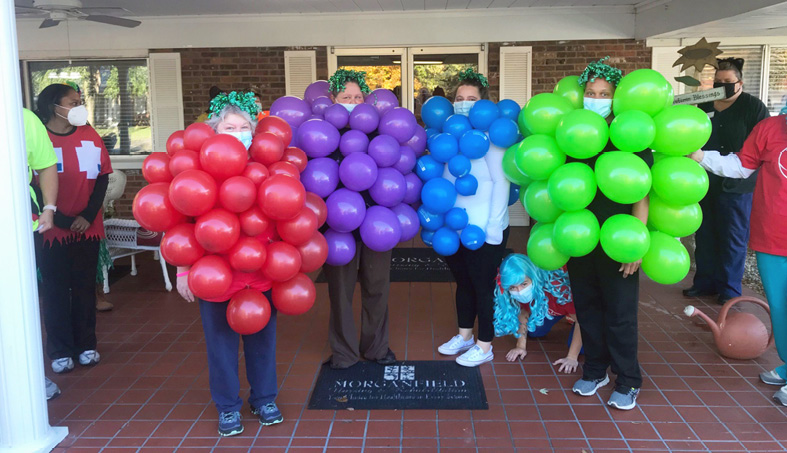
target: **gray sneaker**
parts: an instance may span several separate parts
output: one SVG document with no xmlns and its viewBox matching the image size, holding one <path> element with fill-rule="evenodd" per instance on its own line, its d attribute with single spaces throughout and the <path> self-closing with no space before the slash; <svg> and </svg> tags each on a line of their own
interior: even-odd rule
<svg viewBox="0 0 787 453">
<path fill-rule="evenodd" d="M 608 405 L 620 410 L 632 410 L 636 405 L 636 399 L 641 389 L 630 387 L 626 388 L 622 387 L 615 390 L 608 401 Z"/>
<path fill-rule="evenodd" d="M 53 399 L 57 397 L 61 394 L 61 391 L 57 385 L 52 381 L 48 378 L 45 378 L 45 382 L 46 398 L 48 401 Z"/>
<path fill-rule="evenodd" d="M 773 399 L 779 403 L 784 406 L 787 406 L 787 385 L 783 387 L 773 395 Z"/>
<path fill-rule="evenodd" d="M 763 383 L 770 385 L 774 385 L 781 386 L 787 385 L 787 380 L 783 379 L 775 370 L 771 370 L 766 372 L 760 373 L 759 377 Z"/>
<path fill-rule="evenodd" d="M 607 374 L 603 378 L 592 380 L 579 379 L 573 386 L 572 391 L 577 394 L 581 396 L 591 396 L 595 394 L 598 389 L 608 384 L 609 382 L 609 378 Z"/>
</svg>

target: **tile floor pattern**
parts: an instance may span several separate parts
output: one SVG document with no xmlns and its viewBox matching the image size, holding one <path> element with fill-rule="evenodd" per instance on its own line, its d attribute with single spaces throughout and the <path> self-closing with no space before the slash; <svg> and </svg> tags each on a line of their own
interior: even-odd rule
<svg viewBox="0 0 787 453">
<path fill-rule="evenodd" d="M 757 374 L 780 362 L 773 348 L 757 360 L 741 361 L 726 360 L 715 353 L 710 330 L 698 320 L 684 318 L 681 312 L 687 303 L 698 305 L 713 318 L 718 309 L 712 300 L 684 299 L 679 291 L 689 283 L 661 287 L 642 276 L 639 318 L 641 363 L 645 381 L 637 409 L 629 412 L 615 411 L 604 406 L 612 385 L 588 399 L 573 395 L 569 390 L 578 375 L 559 375 L 550 363 L 564 355 L 569 326 L 561 323 L 544 340 L 530 340 L 525 361 L 506 363 L 505 352 L 514 344 L 513 338 L 495 339 L 495 362 L 481 367 L 490 407 L 487 411 L 314 411 L 305 409 L 321 361 L 328 357 L 327 334 L 328 305 L 326 284 L 319 284 L 317 304 L 306 316 L 279 318 L 277 367 L 281 388 L 278 401 L 286 422 L 262 428 L 245 406 L 246 431 L 238 437 L 219 439 L 216 433 L 216 411 L 210 400 L 205 350 L 197 307 L 164 290 L 157 263 L 144 257 L 138 277 L 126 276 L 114 285 L 110 295 L 116 310 L 98 315 L 99 348 L 103 361 L 94 368 L 79 367 L 71 374 L 51 376 L 62 388 L 63 394 L 49 404 L 51 425 L 68 426 L 70 433 L 56 451 L 162 451 L 357 452 L 494 452 L 711 451 L 787 451 L 787 409 L 775 406 L 770 397 L 777 388 L 758 383 Z M 456 332 L 451 283 L 393 283 L 390 300 L 391 347 L 399 357 L 414 360 L 441 359 L 435 348 Z M 517 229 L 509 243 L 516 250 L 524 250 L 527 229 Z"/>
</svg>

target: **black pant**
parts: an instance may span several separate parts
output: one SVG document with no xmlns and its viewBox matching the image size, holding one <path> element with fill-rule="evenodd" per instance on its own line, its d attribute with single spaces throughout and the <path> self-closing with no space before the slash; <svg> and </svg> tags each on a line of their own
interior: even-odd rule
<svg viewBox="0 0 787 453">
<path fill-rule="evenodd" d="M 510 230 L 506 227 L 501 244 L 495 245 L 484 243 L 482 247 L 474 251 L 461 246 L 456 254 L 445 258 L 457 285 L 456 292 L 456 304 L 458 324 L 459 328 L 472 329 L 475 323 L 476 317 L 478 318 L 478 341 L 491 342 L 494 337 L 494 305 L 493 294 L 497 272 L 505 253 L 507 240 Z"/>
<path fill-rule="evenodd" d="M 96 279 L 99 245 L 99 240 L 82 240 L 66 244 L 57 242 L 50 245 L 43 245 L 40 249 L 38 264 L 42 277 L 43 313 L 47 336 L 47 355 L 53 360 L 66 357 L 76 358 L 83 351 L 96 349 L 97 340 L 95 332 L 96 320 Z"/>
<path fill-rule="evenodd" d="M 616 385 L 623 387 L 641 388 L 642 378 L 637 357 L 638 332 L 637 323 L 639 288 L 639 272 L 624 278 L 619 271 L 621 264 L 610 259 L 599 246 L 587 256 L 569 259 L 568 266 L 570 281 L 577 318 L 580 325 L 585 357 L 583 369 L 583 379 L 591 380 L 603 378 L 609 366 L 617 376 Z"/>
</svg>

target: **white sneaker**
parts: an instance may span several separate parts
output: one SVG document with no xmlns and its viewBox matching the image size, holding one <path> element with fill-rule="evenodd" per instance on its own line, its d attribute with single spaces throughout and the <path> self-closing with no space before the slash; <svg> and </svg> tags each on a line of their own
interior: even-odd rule
<svg viewBox="0 0 787 453">
<path fill-rule="evenodd" d="M 461 335 L 455 335 L 452 339 L 438 347 L 438 353 L 445 355 L 455 355 L 466 351 L 470 349 L 475 344 L 473 335 L 469 340 L 465 341 Z"/>
<path fill-rule="evenodd" d="M 55 373 L 59 374 L 68 372 L 74 369 L 74 363 L 71 357 L 64 357 L 52 361 L 51 364 L 52 369 Z"/>
<path fill-rule="evenodd" d="M 57 385 L 52 381 L 48 378 L 45 378 L 45 383 L 46 399 L 51 400 L 55 398 L 61 394 L 61 391 Z"/>
<path fill-rule="evenodd" d="M 79 363 L 84 366 L 94 365 L 100 362 L 100 354 L 95 350 L 87 350 L 82 352 L 79 356 Z"/>
<path fill-rule="evenodd" d="M 468 367 L 474 367 L 493 360 L 494 357 L 491 345 L 489 351 L 485 353 L 483 351 L 478 345 L 473 345 L 467 352 L 456 358 L 456 362 L 460 365 Z"/>
</svg>

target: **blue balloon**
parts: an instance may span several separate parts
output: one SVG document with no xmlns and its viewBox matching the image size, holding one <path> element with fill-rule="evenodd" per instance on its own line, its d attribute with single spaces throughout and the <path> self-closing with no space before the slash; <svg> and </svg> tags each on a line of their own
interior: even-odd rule
<svg viewBox="0 0 787 453">
<path fill-rule="evenodd" d="M 472 250 L 476 250 L 482 247 L 485 242 L 486 237 L 483 229 L 478 226 L 474 225 L 469 225 L 461 231 L 461 242 L 467 249 Z"/>
<path fill-rule="evenodd" d="M 443 214 L 450 210 L 454 205 L 457 196 L 457 192 L 453 184 L 444 178 L 435 178 L 426 182 L 423 187 L 421 193 L 421 198 L 423 205 L 428 211 L 439 214 Z"/>
<path fill-rule="evenodd" d="M 454 254 L 458 251 L 460 244 L 460 239 L 458 234 L 449 228 L 443 227 L 436 231 L 432 239 L 434 249 L 439 255 L 446 256 L 450 256 Z"/>
<path fill-rule="evenodd" d="M 463 135 L 459 141 L 459 151 L 470 159 L 478 159 L 484 157 L 489 150 L 490 142 L 489 138 L 485 133 L 478 130 L 470 130 Z"/>
<path fill-rule="evenodd" d="M 493 122 L 500 117 L 500 112 L 497 105 L 492 101 L 485 99 L 483 99 L 476 102 L 475 103 L 470 110 L 468 117 L 471 124 L 474 128 L 483 131 L 487 131 Z"/>
<path fill-rule="evenodd" d="M 430 138 L 435 135 L 440 133 L 440 129 L 436 128 L 426 128 L 425 130 L 427 138 L 427 139 Z"/>
<path fill-rule="evenodd" d="M 454 113 L 452 103 L 446 98 L 439 96 L 433 96 L 424 103 L 421 109 L 421 118 L 428 128 L 432 128 L 441 129 L 446 119 Z"/>
<path fill-rule="evenodd" d="M 417 211 L 419 221 L 424 230 L 435 231 L 440 228 L 444 226 L 444 216 L 441 214 L 437 214 L 430 212 L 422 205 Z"/>
<path fill-rule="evenodd" d="M 476 178 L 472 175 L 467 175 L 457 179 L 455 183 L 456 192 L 460 195 L 465 196 L 471 196 L 475 194 L 478 188 L 478 182 Z"/>
<path fill-rule="evenodd" d="M 461 154 L 457 154 L 448 161 L 448 165 L 449 171 L 453 176 L 458 178 L 466 175 L 470 173 L 472 165 L 470 159 L 465 156 Z"/>
<path fill-rule="evenodd" d="M 518 103 L 509 99 L 505 99 L 498 102 L 497 106 L 500 112 L 500 116 L 511 120 L 516 122 L 520 113 L 521 108 Z"/>
<path fill-rule="evenodd" d="M 518 127 L 515 121 L 510 120 L 506 118 L 498 118 L 493 122 L 489 128 L 489 137 L 492 143 L 497 146 L 506 149 L 518 141 L 519 133 Z"/>
<path fill-rule="evenodd" d="M 442 132 L 451 134 L 458 140 L 466 132 L 473 129 L 467 116 L 456 114 L 447 118 L 443 125 Z"/>
<path fill-rule="evenodd" d="M 446 163 L 459 152 L 459 147 L 457 138 L 450 134 L 442 133 L 434 136 L 428 140 L 428 146 L 430 154 L 436 161 Z"/>
<path fill-rule="evenodd" d="M 457 207 L 454 207 L 445 214 L 445 225 L 450 228 L 454 230 L 461 230 L 465 228 L 468 224 L 469 218 L 467 213 L 465 209 Z"/>
<path fill-rule="evenodd" d="M 420 236 L 422 240 L 427 246 L 432 247 L 433 243 L 433 241 L 434 231 L 426 230 L 427 229 L 422 229 L 420 233 Z"/>
<path fill-rule="evenodd" d="M 443 172 L 443 164 L 437 161 L 430 155 L 424 155 L 417 160 L 415 169 L 418 177 L 423 181 L 427 181 L 442 176 Z"/>
<path fill-rule="evenodd" d="M 513 205 L 517 202 L 519 201 L 520 187 L 520 186 L 513 183 L 511 183 L 510 188 L 509 200 L 508 204 L 509 206 Z"/>
</svg>

